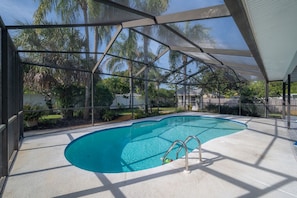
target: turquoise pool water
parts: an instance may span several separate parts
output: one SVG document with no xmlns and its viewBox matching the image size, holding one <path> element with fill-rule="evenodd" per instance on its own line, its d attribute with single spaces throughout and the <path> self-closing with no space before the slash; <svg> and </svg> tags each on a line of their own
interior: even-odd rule
<svg viewBox="0 0 297 198">
<path fill-rule="evenodd" d="M 175 140 L 185 140 L 188 136 L 193 135 L 198 137 L 202 144 L 217 137 L 228 135 L 242 130 L 247 127 L 243 124 L 225 119 L 214 118 L 201 116 L 173 116 L 157 121 L 148 121 L 138 122 L 128 126 L 106 129 L 94 132 L 83 136 L 71 142 L 65 149 L 65 157 L 71 164 L 80 168 L 91 171 L 105 173 L 114 173 L 136 171 L 150 168 L 162 165 L 161 159 L 167 150 Z M 190 152 L 198 146 L 196 140 L 190 140 L 187 145 Z M 174 159 L 176 153 L 174 149 L 167 157 Z M 185 153 L 180 153 L 181 158 Z"/>
</svg>

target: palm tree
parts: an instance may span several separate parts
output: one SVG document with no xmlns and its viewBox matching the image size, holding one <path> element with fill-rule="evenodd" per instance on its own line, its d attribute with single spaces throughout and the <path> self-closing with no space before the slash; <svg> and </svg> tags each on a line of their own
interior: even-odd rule
<svg viewBox="0 0 297 198">
<path fill-rule="evenodd" d="M 137 33 L 131 30 L 127 30 L 126 34 L 123 32 L 119 35 L 120 39 L 118 40 L 123 40 L 123 42 L 117 41 L 115 42 L 110 50 L 110 52 L 116 54 L 120 57 L 126 57 L 130 60 L 125 60 L 117 57 L 111 57 L 107 59 L 104 63 L 104 64 L 109 71 L 115 72 L 119 69 L 123 67 L 127 64 L 129 73 L 129 79 L 130 95 L 129 108 L 133 107 L 132 106 L 133 83 L 133 68 L 135 65 L 131 60 L 136 60 L 139 55 L 139 52 L 137 42 Z"/>
<path fill-rule="evenodd" d="M 79 57 L 75 55 L 71 55 L 52 53 L 44 53 L 40 54 L 30 53 L 25 60 L 29 64 L 25 66 L 24 78 L 24 82 L 25 88 L 30 89 L 41 92 L 49 92 L 51 87 L 58 84 L 70 84 L 73 82 L 72 79 L 79 79 L 76 75 L 78 74 L 72 71 L 74 70 L 68 70 L 65 72 L 60 72 L 63 70 L 57 68 L 61 68 L 65 67 L 70 68 L 77 68 L 79 61 Z M 25 29 L 20 32 L 14 39 L 16 46 L 28 50 L 60 51 L 66 51 L 70 49 L 80 50 L 82 41 L 78 31 L 73 29 L 64 29 L 58 28 L 56 29 L 41 29 L 37 30 L 31 29 Z M 56 69 L 45 67 L 39 67 L 30 65 L 29 63 L 39 64 L 40 65 L 55 66 Z"/>
<path fill-rule="evenodd" d="M 213 40 L 208 33 L 208 29 L 199 24 L 195 24 L 191 26 L 191 22 L 183 22 L 185 23 L 171 24 L 170 23 L 169 28 L 160 28 L 159 31 L 159 35 L 161 35 L 164 42 L 165 43 L 177 43 L 180 41 L 178 40 L 175 41 L 171 39 L 181 39 L 177 37 L 173 37 L 169 36 L 172 34 L 170 30 L 171 28 L 189 38 L 193 41 L 197 43 L 202 40 L 207 40 L 210 42 L 208 43 L 213 43 Z M 176 69 L 176 65 L 180 64 L 184 64 L 183 73 L 184 84 L 183 89 L 183 99 L 184 97 L 183 104 L 184 108 L 186 108 L 186 87 L 187 69 L 188 57 L 184 54 L 182 54 L 176 51 L 170 51 L 169 57 L 172 69 Z M 196 65 L 199 67 L 199 64 Z M 163 49 L 159 49 L 159 51 L 161 50 Z"/>
<path fill-rule="evenodd" d="M 155 16 L 159 16 L 159 15 L 167 10 L 168 6 L 169 0 L 148 0 L 150 1 L 144 0 L 137 0 L 135 4 L 136 4 L 136 7 L 142 10 Z M 147 79 L 148 77 L 149 67 L 146 67 L 145 72 L 144 70 L 145 80 L 145 113 L 148 113 L 148 83 Z M 144 52 L 144 62 L 145 64 L 149 64 L 148 61 L 148 55 L 149 51 L 148 49 L 150 40 L 146 37 L 144 36 L 143 40 Z M 149 26 L 144 26 L 143 29 L 144 34 L 149 35 L 150 35 L 151 31 L 151 27 Z"/>
<path fill-rule="evenodd" d="M 60 0 L 39 0 L 39 6 L 34 15 L 34 22 L 39 25 L 46 17 L 47 14 L 51 12 L 52 9 L 54 9 L 56 13 L 60 16 L 63 22 L 68 23 L 74 23 L 81 13 L 83 14 L 83 19 L 85 24 L 89 24 L 89 19 L 93 19 L 99 16 L 99 15 L 103 16 L 107 13 L 101 13 L 97 11 L 100 10 L 99 4 L 97 4 L 93 1 L 87 0 L 72 0 L 68 1 Z M 89 115 L 89 111 L 91 91 L 91 74 L 86 72 L 84 76 L 85 78 L 85 104 L 84 119 L 88 119 Z M 97 56 L 98 46 L 102 40 L 104 38 L 108 39 L 108 37 L 104 37 L 109 33 L 109 28 L 99 27 L 95 27 L 94 34 L 94 39 L 95 43 L 94 45 L 95 51 L 94 60 L 97 61 Z M 84 28 L 84 36 L 85 40 L 84 45 L 85 52 L 91 52 L 90 51 L 90 42 L 89 29 L 86 25 Z M 93 65 L 90 64 L 91 60 L 88 53 L 86 53 L 85 56 L 86 62 L 86 66 L 89 71 L 91 71 Z M 102 35 L 101 39 L 98 35 Z"/>
</svg>

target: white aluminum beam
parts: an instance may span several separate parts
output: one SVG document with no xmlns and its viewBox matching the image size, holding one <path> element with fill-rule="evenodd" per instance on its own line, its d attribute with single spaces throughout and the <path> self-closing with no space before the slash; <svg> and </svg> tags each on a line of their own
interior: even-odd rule
<svg viewBox="0 0 297 198">
<path fill-rule="evenodd" d="M 186 21 L 198 20 L 205 19 L 213 18 L 230 16 L 230 13 L 227 7 L 224 4 L 220 5 L 203 8 L 187 11 L 171 14 L 161 16 L 157 16 L 156 19 L 157 23 L 160 24 L 170 23 Z"/>
<path fill-rule="evenodd" d="M 142 26 L 154 25 L 156 24 L 154 20 L 149 18 L 144 18 L 146 19 L 132 20 L 134 21 L 123 22 L 122 24 L 123 28 L 130 28 Z"/>
<path fill-rule="evenodd" d="M 111 39 L 109 43 L 105 49 L 104 53 L 103 54 L 98 61 L 94 67 L 92 71 L 92 73 L 96 73 L 94 72 L 96 71 L 98 67 L 101 63 L 109 50 L 114 42 L 117 38 L 118 36 L 121 32 L 123 28 L 121 27 L 123 26 L 119 26 L 118 25 L 117 30 L 115 34 L 112 39 Z"/>
</svg>

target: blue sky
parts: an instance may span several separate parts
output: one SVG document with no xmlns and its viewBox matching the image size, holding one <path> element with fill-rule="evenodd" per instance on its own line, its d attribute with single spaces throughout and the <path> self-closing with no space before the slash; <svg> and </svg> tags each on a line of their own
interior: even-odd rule
<svg viewBox="0 0 297 198">
<path fill-rule="evenodd" d="M 171 0 L 171 5 L 175 5 L 173 6 L 169 6 L 169 7 L 165 13 L 165 14 L 169 14 L 177 12 L 187 11 L 187 10 L 203 8 L 216 5 L 223 4 L 224 4 L 224 0 Z"/>
<path fill-rule="evenodd" d="M 216 42 L 218 48 L 235 49 L 240 49 L 244 50 L 248 48 L 247 47 L 238 30 L 232 19 L 228 21 L 225 17 L 221 19 L 201 20 L 193 23 L 198 23 L 203 25 L 204 27 L 208 27 L 210 31 L 209 32 L 211 36 Z M 6 26 L 7 25 L 16 25 L 17 20 L 27 23 L 32 24 L 33 18 L 34 13 L 38 6 L 39 0 L 0 0 L 0 15 Z M 225 2 L 222 0 L 171 0 L 171 3 L 166 13 L 167 14 L 178 11 L 183 11 L 191 9 L 196 9 L 210 6 L 219 5 Z M 203 47 L 210 47 L 208 46 L 202 46 Z M 50 15 L 51 18 L 54 15 Z M 101 48 L 102 51 L 105 48 Z"/>
<path fill-rule="evenodd" d="M 0 15 L 4 21 L 5 25 L 15 25 L 17 19 L 22 21 L 23 22 L 27 22 L 31 23 L 33 18 L 33 15 L 38 5 L 39 0 L 0 0 Z M 171 13 L 178 11 L 185 11 L 191 9 L 195 9 L 216 5 L 225 3 L 222 1 L 224 0 L 171 0 L 173 6 L 170 6 L 167 11 L 166 14 Z"/>
<path fill-rule="evenodd" d="M 210 28 L 210 36 L 214 39 L 216 43 L 218 48 L 235 49 L 247 49 L 246 45 L 231 17 L 229 19 L 225 18 L 208 20 L 204 20 L 196 21 L 206 27 Z M 7 25 L 16 25 L 17 20 L 27 23 L 32 24 L 33 18 L 34 13 L 38 6 L 39 0 L 0 0 L 0 15 L 6 26 Z M 165 14 L 169 14 L 178 11 L 183 11 L 217 5 L 224 3 L 224 0 L 171 0 L 171 5 Z M 99 48 L 104 51 L 106 44 Z M 50 15 L 51 18 L 54 15 Z"/>
<path fill-rule="evenodd" d="M 21 20 L 23 22 L 27 22 L 32 23 L 33 15 L 38 5 L 35 1 L 31 0 L 1 0 L 0 5 L 0 15 L 6 26 L 7 25 L 15 25 L 17 20 Z"/>
</svg>

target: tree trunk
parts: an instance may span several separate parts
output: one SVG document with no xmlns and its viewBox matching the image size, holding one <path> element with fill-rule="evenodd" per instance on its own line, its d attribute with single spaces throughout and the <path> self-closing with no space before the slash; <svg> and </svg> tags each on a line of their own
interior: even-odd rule
<svg viewBox="0 0 297 198">
<path fill-rule="evenodd" d="M 94 58 L 95 62 L 97 62 L 98 54 L 97 55 L 99 41 L 98 28 L 99 27 L 95 27 L 94 32 L 94 53 L 95 51 Z"/>
<path fill-rule="evenodd" d="M 84 107 L 85 105 L 83 117 L 85 120 L 89 119 L 89 114 L 90 102 L 90 98 L 91 90 L 90 92 L 91 84 L 91 74 L 89 73 L 86 74 L 85 89 L 85 102 Z"/>
<path fill-rule="evenodd" d="M 85 85 L 85 105 L 83 118 L 86 120 L 89 119 L 89 114 L 90 98 L 90 94 L 91 78 L 90 74 L 86 74 Z M 84 20 L 85 24 L 88 24 L 88 13 L 87 15 L 88 9 L 87 4 L 85 1 L 81 1 L 81 4 L 80 4 L 83 11 Z M 88 27 L 85 27 L 85 35 L 86 39 L 85 46 L 85 51 L 88 52 L 90 51 L 89 44 L 89 31 Z M 87 52 L 85 56 L 86 56 L 87 67 L 89 70 L 91 69 L 89 65 L 89 55 Z"/>
</svg>

